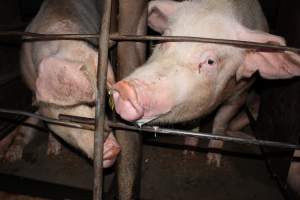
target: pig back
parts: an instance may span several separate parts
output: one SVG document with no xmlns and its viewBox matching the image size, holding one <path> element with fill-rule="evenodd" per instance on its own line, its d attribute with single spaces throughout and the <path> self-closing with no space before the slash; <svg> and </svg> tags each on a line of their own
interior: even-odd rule
<svg viewBox="0 0 300 200">
<path fill-rule="evenodd" d="M 74 27 L 78 27 L 78 30 L 74 30 L 67 27 L 68 28 L 57 29 L 54 33 L 74 33 L 76 31 L 75 33 L 91 33 L 98 32 L 100 19 L 100 15 L 99 11 L 102 11 L 102 8 L 97 8 L 97 6 L 102 4 L 96 4 L 97 0 L 46 0 L 42 5 L 38 13 L 27 28 L 26 30 L 29 31 L 41 33 L 53 33 L 52 26 L 55 26 L 57 23 L 66 21 L 72 23 Z"/>
<path fill-rule="evenodd" d="M 206 14 L 217 13 L 221 14 L 222 16 L 226 16 L 232 18 L 240 23 L 245 26 L 251 29 L 256 29 L 266 31 L 268 30 L 268 28 L 266 20 L 259 3 L 257 0 L 195 0 L 200 3 L 200 7 L 204 9 Z M 203 13 L 203 10 L 199 11 Z"/>
<path fill-rule="evenodd" d="M 238 21 L 243 25 L 251 29 L 257 30 L 268 31 L 268 25 L 259 2 L 256 0 L 229 0 L 232 1 L 234 5 L 234 9 L 233 9 Z"/>
</svg>

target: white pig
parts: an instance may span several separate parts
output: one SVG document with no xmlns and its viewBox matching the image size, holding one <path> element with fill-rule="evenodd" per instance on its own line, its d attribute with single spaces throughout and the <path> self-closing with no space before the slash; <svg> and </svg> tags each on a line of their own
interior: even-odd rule
<svg viewBox="0 0 300 200">
<path fill-rule="evenodd" d="M 278 79 L 289 78 L 300 75 L 300 56 L 291 52 L 275 52 L 245 49 L 231 46 L 204 43 L 182 42 L 165 42 L 157 45 L 148 61 L 130 75 L 113 86 L 116 111 L 123 119 L 140 123 L 145 123 L 151 121 L 155 123 L 173 123 L 187 121 L 204 116 L 218 108 L 213 124 L 212 133 L 225 134 L 230 121 L 246 101 L 249 88 L 254 81 L 253 75 L 257 70 L 264 79 Z M 165 0 L 163 1 L 151 1 L 148 10 L 148 23 L 150 27 L 165 36 L 188 36 L 238 40 L 285 45 L 285 39 L 268 33 L 268 26 L 258 1 L 254 0 L 197 0 L 178 2 Z M 208 162 L 220 166 L 220 155 L 209 153 Z M 210 147 L 221 148 L 224 143 L 212 140 L 209 145 Z"/>
<path fill-rule="evenodd" d="M 94 117 L 95 109 L 94 107 L 96 82 L 96 73 L 98 58 L 97 50 L 93 47 L 97 45 L 96 40 L 83 41 L 81 40 L 51 40 L 45 41 L 25 42 L 22 47 L 21 56 L 21 65 L 23 74 L 26 82 L 35 94 L 36 100 L 39 106 L 39 113 L 49 117 L 58 118 L 58 114 L 66 114 L 87 117 Z M 36 16 L 25 31 L 47 34 L 56 34 L 93 33 L 98 31 L 101 12 L 96 0 L 45 0 Z M 77 148 L 90 158 L 93 158 L 94 132 L 85 130 L 53 125 L 49 125 L 53 132 L 70 144 Z M 104 167 L 108 167 L 113 164 L 120 150 L 120 148 L 111 132 L 104 144 L 104 158 L 103 163 Z M 109 64 L 108 75 L 108 88 L 114 83 L 114 77 L 111 66 Z"/>
</svg>

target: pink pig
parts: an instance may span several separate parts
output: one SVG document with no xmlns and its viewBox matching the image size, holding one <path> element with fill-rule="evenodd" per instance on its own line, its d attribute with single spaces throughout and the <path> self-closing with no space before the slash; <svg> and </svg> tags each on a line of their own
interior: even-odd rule
<svg viewBox="0 0 300 200">
<path fill-rule="evenodd" d="M 225 134 L 231 120 L 246 101 L 249 89 L 254 80 L 252 76 L 257 70 L 264 79 L 278 79 L 289 78 L 300 75 L 300 56 L 291 52 L 265 52 L 215 44 L 184 42 L 165 42 L 157 45 L 148 61 L 130 75 L 113 86 L 113 95 L 117 112 L 123 119 L 140 123 L 146 123 L 151 121 L 155 123 L 173 123 L 187 121 L 204 116 L 218 108 L 213 125 L 212 133 Z M 148 10 L 148 23 L 150 27 L 165 36 L 189 36 L 237 40 L 286 45 L 283 38 L 269 34 L 267 24 L 258 1 L 210 0 L 199 0 L 179 2 L 165 0 L 161 1 L 151 1 Z M 209 153 L 208 162 L 220 166 L 220 155 Z M 221 148 L 224 143 L 212 140 L 208 146 Z"/>
<path fill-rule="evenodd" d="M 24 78 L 29 87 L 35 94 L 36 100 L 39 107 L 39 113 L 52 118 L 58 118 L 59 114 L 64 114 L 87 117 L 94 117 L 95 111 L 95 103 L 96 74 L 98 59 L 98 53 L 94 47 L 98 45 L 96 40 L 49 40 L 45 41 L 25 42 L 22 47 L 21 54 L 21 65 Z M 56 34 L 93 33 L 99 30 L 100 19 L 98 10 L 99 6 L 95 0 L 48 0 L 44 1 L 37 15 L 26 29 L 26 31 L 31 32 L 47 34 Z M 50 129 L 57 135 L 68 143 L 81 151 L 89 158 L 93 158 L 94 132 L 92 131 L 66 127 L 49 124 Z M 109 135 L 104 144 L 104 148 L 103 167 L 109 167 L 114 163 L 120 150 L 120 147 L 111 131 L 107 131 Z M 114 82 L 114 76 L 111 65 L 109 63 L 107 78 L 107 87 L 111 87 Z M 26 135 L 32 135 L 27 130 Z"/>
</svg>

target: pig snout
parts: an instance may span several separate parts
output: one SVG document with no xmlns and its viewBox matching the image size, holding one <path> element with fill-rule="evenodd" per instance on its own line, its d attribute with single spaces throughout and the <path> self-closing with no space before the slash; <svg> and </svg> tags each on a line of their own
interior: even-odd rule
<svg viewBox="0 0 300 200">
<path fill-rule="evenodd" d="M 168 92 L 165 82 L 149 83 L 145 81 L 136 79 L 132 80 L 126 80 L 126 79 L 116 83 L 113 87 L 113 95 L 116 111 L 123 119 L 131 122 L 135 121 L 139 122 L 146 123 L 158 118 L 163 115 L 169 112 L 172 108 L 174 104 L 174 99 L 169 97 L 172 96 L 172 93 Z"/>
<path fill-rule="evenodd" d="M 125 81 L 121 81 L 119 82 L 113 86 L 113 97 L 115 104 L 116 112 L 124 119 L 128 121 L 135 121 L 143 117 L 144 113 L 144 109 L 143 108 L 138 101 L 137 93 L 136 90 L 129 82 Z"/>
</svg>

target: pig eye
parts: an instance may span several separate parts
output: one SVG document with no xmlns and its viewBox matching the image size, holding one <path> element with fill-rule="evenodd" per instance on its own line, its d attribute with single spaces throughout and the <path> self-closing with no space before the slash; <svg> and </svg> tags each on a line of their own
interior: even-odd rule
<svg viewBox="0 0 300 200">
<path fill-rule="evenodd" d="M 214 60 L 210 59 L 208 59 L 207 63 L 208 65 L 212 65 L 216 62 Z"/>
<path fill-rule="evenodd" d="M 216 62 L 212 59 L 208 59 L 207 62 L 208 65 L 214 65 L 215 63 Z"/>
</svg>

